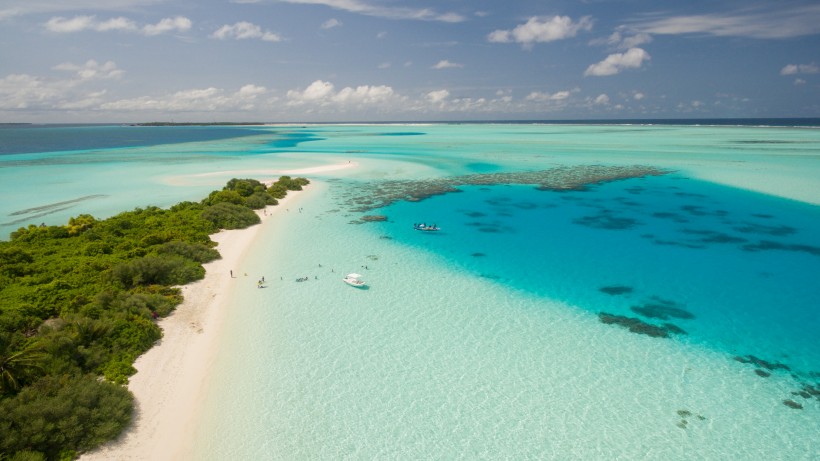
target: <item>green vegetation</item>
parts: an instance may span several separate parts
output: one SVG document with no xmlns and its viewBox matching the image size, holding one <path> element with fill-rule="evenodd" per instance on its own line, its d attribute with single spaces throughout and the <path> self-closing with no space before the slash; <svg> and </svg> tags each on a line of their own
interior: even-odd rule
<svg viewBox="0 0 820 461">
<path fill-rule="evenodd" d="M 183 299 L 177 286 L 201 279 L 206 274 L 202 264 L 220 258 L 209 235 L 221 229 L 245 228 L 261 221 L 253 210 L 275 204 L 291 190 L 301 190 L 308 180 L 283 176 L 269 188 L 254 179 L 232 179 L 222 190 L 213 192 L 201 202 L 182 202 L 166 210 L 154 207 L 140 208 L 100 221 L 87 214 L 71 218 L 66 226 L 30 226 L 11 233 L 11 240 L 0 242 L 0 459 L 68 460 L 117 436 L 130 422 L 133 409 L 133 397 L 124 385 L 134 370 L 132 363 L 162 336 L 155 319 L 168 315 Z"/>
</svg>

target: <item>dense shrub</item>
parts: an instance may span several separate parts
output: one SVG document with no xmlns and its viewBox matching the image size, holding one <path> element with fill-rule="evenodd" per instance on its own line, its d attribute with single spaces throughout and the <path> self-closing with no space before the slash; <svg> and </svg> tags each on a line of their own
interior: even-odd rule
<svg viewBox="0 0 820 461">
<path fill-rule="evenodd" d="M 163 245 L 158 249 L 158 253 L 162 255 L 175 255 L 183 257 L 187 259 L 201 263 L 206 263 L 220 258 L 219 252 L 213 248 L 201 243 L 190 243 L 182 241 L 171 241 Z"/>
<path fill-rule="evenodd" d="M 145 257 L 122 263 L 115 266 L 111 271 L 113 278 L 127 288 L 131 288 L 141 285 L 181 285 L 204 278 L 205 270 L 198 264 L 190 260 L 176 256 L 161 257 L 157 256 L 145 256 Z"/>
<path fill-rule="evenodd" d="M 236 229 L 245 228 L 258 223 L 261 221 L 258 215 L 252 210 L 242 206 L 224 202 L 221 202 L 214 205 L 206 207 L 202 212 L 202 218 L 211 222 L 220 229 Z"/>
<path fill-rule="evenodd" d="M 63 455 L 89 450 L 103 442 L 117 436 L 130 421 L 133 405 L 133 397 L 123 386 L 99 381 L 94 375 L 72 377 L 46 377 L 12 397 L 0 401 L 0 453 L 8 454 L 23 451 L 42 453 L 48 459 L 58 459 Z"/>
</svg>

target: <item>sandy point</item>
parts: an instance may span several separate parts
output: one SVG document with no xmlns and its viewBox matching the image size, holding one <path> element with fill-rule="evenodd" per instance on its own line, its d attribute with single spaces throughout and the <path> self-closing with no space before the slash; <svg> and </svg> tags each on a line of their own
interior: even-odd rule
<svg viewBox="0 0 820 461">
<path fill-rule="evenodd" d="M 222 231 L 210 237 L 218 244 L 221 259 L 205 264 L 206 276 L 202 280 L 183 286 L 184 302 L 169 316 L 158 321 L 164 335 L 159 343 L 137 359 L 134 365 L 138 372 L 129 381 L 128 387 L 135 396 L 135 415 L 131 425 L 119 438 L 80 457 L 84 461 L 107 460 L 179 460 L 181 454 L 188 451 L 196 424 L 199 404 L 202 400 L 208 378 L 217 350 L 223 323 L 230 309 L 231 294 L 236 280 L 243 276 L 242 263 L 249 248 L 265 222 L 276 216 L 287 216 L 283 211 L 298 204 L 311 192 L 309 184 L 300 192 L 291 192 L 276 205 L 257 211 L 263 223 L 246 229 Z"/>
</svg>

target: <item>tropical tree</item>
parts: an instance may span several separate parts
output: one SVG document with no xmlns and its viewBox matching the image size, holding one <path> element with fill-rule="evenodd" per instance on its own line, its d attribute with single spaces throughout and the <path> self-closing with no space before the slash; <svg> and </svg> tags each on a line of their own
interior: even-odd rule
<svg viewBox="0 0 820 461">
<path fill-rule="evenodd" d="M 42 370 L 41 363 L 45 355 L 40 349 L 38 344 L 32 343 L 19 350 L 15 350 L 13 338 L 12 334 L 0 334 L 0 395 L 14 392 L 20 389 L 22 380 L 34 372 Z"/>
</svg>

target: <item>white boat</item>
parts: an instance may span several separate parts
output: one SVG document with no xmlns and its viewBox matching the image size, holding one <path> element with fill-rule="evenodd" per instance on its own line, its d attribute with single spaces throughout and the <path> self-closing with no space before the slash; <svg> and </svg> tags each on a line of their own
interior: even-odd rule
<svg viewBox="0 0 820 461">
<path fill-rule="evenodd" d="M 424 231 L 438 231 L 441 229 L 434 224 L 432 225 L 428 225 L 423 223 L 422 223 L 420 224 L 414 224 L 414 228 L 415 230 Z"/>
<path fill-rule="evenodd" d="M 366 283 L 360 279 L 362 275 L 355 273 L 350 273 L 343 278 L 344 282 L 350 285 L 358 288 L 362 288 L 366 286 Z"/>
</svg>

